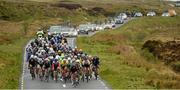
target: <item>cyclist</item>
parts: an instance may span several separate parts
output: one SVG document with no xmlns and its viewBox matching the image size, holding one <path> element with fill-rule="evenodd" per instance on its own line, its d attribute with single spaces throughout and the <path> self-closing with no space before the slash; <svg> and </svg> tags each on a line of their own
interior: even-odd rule
<svg viewBox="0 0 180 90">
<path fill-rule="evenodd" d="M 45 75 L 47 82 L 48 80 L 49 76 L 50 72 L 49 74 L 50 69 L 50 65 L 51 67 L 49 59 L 47 57 L 44 62 L 44 63 L 43 67 L 45 71 Z"/>
<path fill-rule="evenodd" d="M 34 59 L 34 55 L 31 55 L 30 59 L 29 60 L 28 68 L 33 67 L 37 66 L 36 65 L 36 60 Z"/>
<path fill-rule="evenodd" d="M 77 74 L 77 70 L 78 70 L 75 65 L 75 62 L 73 62 L 71 68 L 70 67 L 71 77 L 72 85 L 73 85 L 75 78 L 76 80 Z"/>
<path fill-rule="evenodd" d="M 83 67 L 83 71 L 85 75 L 86 77 L 87 75 L 86 79 L 88 79 L 86 80 L 91 79 L 89 78 L 90 74 L 90 61 L 86 58 L 85 58 L 82 63 Z M 87 82 L 88 82 L 89 81 L 87 81 Z"/>
<path fill-rule="evenodd" d="M 60 69 L 60 63 L 56 60 L 58 59 L 55 59 L 52 65 L 52 70 L 54 73 L 53 72 L 54 77 L 53 75 L 55 81 L 56 79 L 57 81 L 57 76 Z"/>
<path fill-rule="evenodd" d="M 32 46 L 30 45 L 28 45 L 26 49 L 26 54 L 27 52 L 26 56 L 27 54 L 26 59 L 27 63 L 28 61 L 29 60 L 32 53 Z"/>
<path fill-rule="evenodd" d="M 44 75 L 44 71 L 43 67 L 44 63 L 43 60 L 40 60 L 38 64 L 39 68 L 39 73 L 38 71 L 39 77 L 41 79 L 41 81 Z"/>
<path fill-rule="evenodd" d="M 93 64 L 92 68 L 93 67 L 92 69 L 94 72 L 95 73 L 98 75 L 99 74 L 98 71 L 100 62 L 99 61 L 99 57 L 95 56 L 94 56 L 92 60 L 92 66 Z M 96 79 L 97 79 L 97 78 L 96 77 Z"/>
<path fill-rule="evenodd" d="M 82 49 L 78 49 L 77 47 L 73 48 L 69 47 L 67 43 L 67 40 L 63 35 L 59 34 L 49 34 L 48 37 L 44 37 L 44 32 L 39 30 L 36 34 L 40 36 L 40 39 L 39 37 L 33 41 L 31 43 L 27 48 L 27 52 L 29 52 L 27 58 L 28 58 L 29 66 L 34 67 L 32 68 L 40 67 L 40 69 L 44 69 L 46 74 L 46 72 L 48 72 L 48 75 L 52 74 L 52 79 L 57 80 L 57 74 L 60 73 L 62 74 L 62 77 L 67 77 L 71 78 L 73 84 L 74 80 L 79 80 L 79 75 L 87 76 L 87 80 L 89 80 L 90 75 L 92 71 L 92 70 L 100 68 L 99 67 L 99 63 L 100 65 L 99 59 L 97 56 L 93 57 L 84 53 Z M 33 69 L 34 71 L 36 70 L 34 69 Z M 92 65 L 92 69 L 91 67 Z"/>
<path fill-rule="evenodd" d="M 90 71 L 90 61 L 88 59 L 84 59 L 82 63 L 83 66 L 85 71 Z"/>
<path fill-rule="evenodd" d="M 30 74 L 32 75 L 32 79 L 36 78 L 35 77 L 35 72 L 36 64 L 37 64 L 36 60 L 35 60 L 33 55 L 31 55 L 28 65 L 28 69 L 30 69 Z"/>
<path fill-rule="evenodd" d="M 75 62 L 76 62 L 75 66 L 76 66 L 78 77 L 79 81 L 80 79 L 81 74 L 82 76 L 82 67 L 80 63 L 80 60 L 77 59 Z"/>
<path fill-rule="evenodd" d="M 65 80 L 65 84 L 66 82 L 66 80 L 69 74 L 68 66 L 67 65 L 66 60 L 63 60 L 62 64 L 61 62 L 61 69 L 62 79 Z"/>
<path fill-rule="evenodd" d="M 99 68 L 99 63 L 100 65 L 99 58 L 100 57 L 94 56 L 92 60 L 93 67 L 94 66 L 98 68 Z"/>
</svg>

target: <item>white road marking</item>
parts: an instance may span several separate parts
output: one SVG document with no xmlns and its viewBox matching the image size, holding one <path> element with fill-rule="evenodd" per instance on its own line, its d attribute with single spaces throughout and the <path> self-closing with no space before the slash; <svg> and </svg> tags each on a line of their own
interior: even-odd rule
<svg viewBox="0 0 180 90">
<path fill-rule="evenodd" d="M 63 84 L 64 89 L 66 86 L 66 84 Z"/>
<path fill-rule="evenodd" d="M 31 42 L 30 40 L 26 46 L 25 45 L 24 51 L 23 64 L 22 79 L 21 77 L 22 81 L 21 79 L 21 90 L 23 90 L 24 80 L 24 74 L 25 76 L 24 72 L 25 74 L 26 62 L 26 49 L 27 45 Z"/>
<path fill-rule="evenodd" d="M 106 86 L 105 83 L 100 80 L 99 80 L 103 86 Z"/>
<path fill-rule="evenodd" d="M 21 90 L 23 90 L 23 84 L 21 84 Z"/>
</svg>

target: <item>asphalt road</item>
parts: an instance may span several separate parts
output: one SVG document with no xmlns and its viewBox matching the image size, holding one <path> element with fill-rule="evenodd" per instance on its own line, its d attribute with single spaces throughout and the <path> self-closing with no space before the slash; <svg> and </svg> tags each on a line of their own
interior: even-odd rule
<svg viewBox="0 0 180 90">
<path fill-rule="evenodd" d="M 99 32 L 101 31 L 97 31 L 93 32 L 89 32 L 88 36 L 87 34 L 81 34 L 77 36 L 79 37 L 84 37 L 85 36 L 90 37 L 94 35 L 98 32 Z M 117 26 L 112 29 L 109 30 L 111 30 L 116 29 L 127 23 L 129 21 L 133 19 L 134 19 L 136 18 L 131 18 L 126 20 L 125 20 L 123 24 L 117 24 L 115 25 Z M 107 30 L 109 29 L 104 29 Z M 103 29 L 102 31 L 104 31 Z"/>
<path fill-rule="evenodd" d="M 50 80 L 48 83 L 44 81 L 40 81 L 39 79 L 32 80 L 31 77 L 31 76 L 27 67 L 26 56 L 26 51 L 24 54 L 23 69 L 23 71 L 21 79 L 20 88 L 22 89 L 109 89 L 105 83 L 99 78 L 98 80 L 93 80 L 95 79 L 90 80 L 88 83 L 84 82 L 81 81 L 79 86 L 78 86 L 75 88 L 71 85 L 71 82 L 66 83 L 68 84 L 63 84 L 62 81 L 59 80 L 57 83 L 53 80 Z M 67 39 L 69 46 L 74 47 L 76 47 L 76 38 L 74 37 L 70 38 L 67 38 Z"/>
<path fill-rule="evenodd" d="M 110 89 L 105 83 L 102 79 L 99 78 L 98 80 L 94 80 L 94 79 L 89 81 L 88 83 L 84 82 L 80 82 L 80 85 L 78 87 L 74 88 L 71 84 L 70 82 L 66 84 L 63 84 L 62 81 L 59 80 L 57 83 L 55 81 L 51 80 L 47 83 L 48 82 L 41 81 L 38 79 L 32 80 L 28 69 L 27 66 L 26 57 L 25 46 L 24 51 L 24 55 L 22 75 L 20 79 L 20 89 Z M 68 44 L 70 46 L 73 48 L 76 47 L 76 37 L 70 37 L 72 38 L 67 38 Z M 87 35 L 79 35 L 82 36 L 92 36 L 98 32 L 92 32 Z M 116 27 L 114 29 L 122 26 L 123 24 L 118 24 L 120 25 L 116 25 Z M 130 20 L 126 20 L 124 24 L 126 23 Z M 26 45 L 27 46 L 29 43 Z"/>
</svg>

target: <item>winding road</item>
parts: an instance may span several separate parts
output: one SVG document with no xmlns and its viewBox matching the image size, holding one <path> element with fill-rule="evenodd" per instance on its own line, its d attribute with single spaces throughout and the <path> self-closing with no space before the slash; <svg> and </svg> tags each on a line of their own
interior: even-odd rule
<svg viewBox="0 0 180 90">
<path fill-rule="evenodd" d="M 63 84 L 62 81 L 59 80 L 57 83 L 55 81 L 51 80 L 47 83 L 48 82 L 41 81 L 38 79 L 32 80 L 28 69 L 27 67 L 26 58 L 26 52 L 25 50 L 26 46 L 24 49 L 23 65 L 21 66 L 23 66 L 22 73 L 20 80 L 20 89 L 108 89 L 108 90 L 110 89 L 106 83 L 105 85 L 105 83 L 100 77 L 98 80 L 94 80 L 94 79 L 89 81 L 88 83 L 84 82 L 80 82 L 80 85 L 75 88 L 72 86 L 70 82 L 66 84 Z M 72 48 L 76 47 L 76 37 L 71 37 L 73 38 L 67 38 L 68 43 Z M 91 36 L 95 34 L 97 32 L 93 32 L 88 35 L 85 36 Z M 120 27 L 124 24 L 120 24 L 119 26 L 118 24 L 116 28 Z M 125 21 L 126 24 L 129 20 L 126 20 L 128 21 Z M 29 43 L 26 45 L 27 46 Z M 83 34 L 82 36 L 84 36 Z"/>
</svg>

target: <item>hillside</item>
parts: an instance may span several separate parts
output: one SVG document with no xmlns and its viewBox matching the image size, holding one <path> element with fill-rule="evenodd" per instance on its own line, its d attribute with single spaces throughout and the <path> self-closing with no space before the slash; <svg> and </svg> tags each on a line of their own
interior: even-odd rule
<svg viewBox="0 0 180 90">
<path fill-rule="evenodd" d="M 165 42 L 174 40 L 174 37 L 180 37 L 179 31 L 180 17 L 167 18 L 165 17 L 148 17 L 144 18 L 134 19 L 126 24 L 121 28 L 114 30 L 110 31 L 106 31 L 100 32 L 94 36 L 90 38 L 86 37 L 82 37 L 78 39 L 78 46 L 89 53 L 100 56 L 101 60 L 101 77 L 107 81 L 113 88 L 113 89 L 117 89 L 121 88 L 122 89 L 145 88 L 161 88 L 172 89 L 179 88 L 180 82 L 179 84 L 180 77 L 179 72 L 175 72 L 172 68 L 160 59 L 157 58 L 151 53 L 147 50 L 142 48 L 145 42 L 149 40 L 155 40 Z M 164 47 L 167 48 L 169 47 Z"/>
<path fill-rule="evenodd" d="M 104 21 L 104 19 L 117 13 L 123 11 L 127 10 L 132 11 L 132 10 L 141 11 L 145 14 L 149 9 L 153 9 L 160 13 L 163 11 L 163 6 L 158 3 L 157 0 L 145 0 L 145 2 L 141 2 L 144 0 L 87 0 L 0 0 L 0 37 L 0 73 L 2 73 L 0 79 L 0 88 L 17 89 L 19 84 L 19 79 L 21 72 L 21 68 L 23 52 L 22 53 L 23 48 L 29 39 L 35 36 L 35 32 L 36 32 L 38 28 L 47 28 L 51 25 L 55 25 L 65 23 L 69 20 L 73 25 L 77 25 L 81 23 L 92 22 L 97 21 Z M 109 71 L 105 69 L 102 69 L 102 75 L 104 70 L 105 70 L 103 78 L 109 82 L 112 86 L 118 88 L 117 85 L 112 85 L 112 80 L 107 80 L 106 75 Z M 111 44 L 111 42 L 106 42 L 106 38 L 104 44 Z M 119 59 L 119 56 L 115 55 L 114 59 Z M 102 12 L 100 12 L 95 8 L 100 8 Z M 103 58 L 104 60 L 103 62 L 107 60 L 107 57 Z M 111 39 L 112 35 L 107 35 Z M 80 45 L 84 48 L 85 48 L 81 43 Z M 126 26 L 123 29 L 130 27 Z M 102 65 L 103 68 L 107 66 Z M 106 46 L 99 47 L 101 48 L 103 47 L 105 48 Z M 135 26 L 129 26 L 132 28 Z M 129 35 L 126 32 L 125 35 Z M 126 69 L 132 69 L 129 67 Z M 177 21 L 173 19 L 172 21 Z M 143 23 L 145 22 L 137 21 Z M 135 23 L 129 25 L 133 25 Z M 90 47 L 94 47 L 93 45 Z M 158 25 L 160 24 L 155 23 Z M 90 52 L 89 50 L 86 51 Z M 104 56 L 99 55 L 102 57 Z M 152 19 L 147 19 L 150 20 Z M 96 49 L 99 50 L 101 49 Z M 111 69 L 110 72 L 111 74 Z"/>
</svg>

